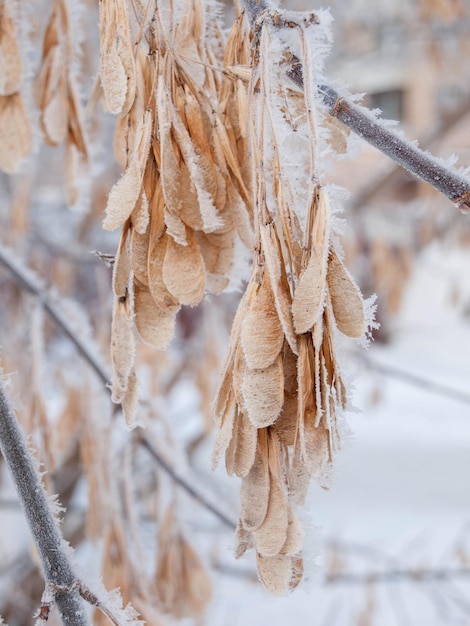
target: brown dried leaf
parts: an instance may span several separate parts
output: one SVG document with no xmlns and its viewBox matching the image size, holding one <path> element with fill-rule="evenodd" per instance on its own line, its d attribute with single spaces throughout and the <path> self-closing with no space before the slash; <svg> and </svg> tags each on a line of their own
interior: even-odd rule
<svg viewBox="0 0 470 626">
<path fill-rule="evenodd" d="M 243 378 L 241 388 L 244 404 L 249 419 L 254 426 L 258 428 L 263 428 L 271 425 L 275 422 L 281 411 L 283 405 L 284 395 L 284 376 L 281 356 L 278 356 L 274 363 L 267 368 L 259 369 L 252 369 L 246 368 L 243 374 Z"/>
<path fill-rule="evenodd" d="M 339 330 L 348 336 L 358 338 L 362 336 L 366 329 L 364 309 L 364 303 L 359 289 L 355 283 L 344 265 L 336 253 L 333 250 L 330 255 L 327 278 L 333 312 Z"/>
</svg>

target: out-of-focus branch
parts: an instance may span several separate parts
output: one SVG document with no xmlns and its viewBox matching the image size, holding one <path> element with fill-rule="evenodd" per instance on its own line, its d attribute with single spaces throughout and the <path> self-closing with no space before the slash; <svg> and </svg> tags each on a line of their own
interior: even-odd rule
<svg viewBox="0 0 470 626">
<path fill-rule="evenodd" d="M 326 584 L 362 585 L 370 583 L 387 583 L 407 581 L 419 583 L 454 580 L 459 578 L 470 579 L 470 568 L 458 568 L 454 569 L 421 569 L 419 570 L 407 569 L 388 570 L 377 572 L 352 573 L 348 572 L 329 574 L 325 579 Z"/>
<path fill-rule="evenodd" d="M 15 260 L 15 254 L 7 249 L 0 245 L 0 263 L 13 275 L 15 279 L 24 289 L 37 297 L 48 314 L 61 329 L 64 333 L 75 346 L 78 351 L 93 369 L 104 385 L 109 386 L 111 382 L 104 366 L 76 333 L 67 319 L 58 306 L 55 306 L 51 297 L 42 281 L 35 276 L 31 270 Z"/>
<path fill-rule="evenodd" d="M 443 194 L 464 212 L 470 211 L 470 181 L 412 143 L 408 141 L 389 128 L 370 111 L 364 107 L 358 106 L 350 99 L 329 85 L 323 84 L 317 87 L 330 115 L 336 118 L 358 135 L 415 176 L 428 183 Z M 276 10 L 264 0 L 243 0 L 251 23 L 254 28 L 263 21 L 263 13 L 268 14 L 271 23 L 275 22 L 282 28 L 286 22 L 282 18 L 282 13 Z M 303 78 L 302 65 L 298 59 L 294 59 L 289 76 L 299 88 L 303 90 Z M 295 24 L 289 14 L 289 24 L 292 28 Z"/>
<path fill-rule="evenodd" d="M 63 623 L 73 626 L 85 626 L 89 624 L 79 593 L 76 576 L 65 552 L 64 545 L 57 522 L 53 516 L 47 496 L 31 456 L 26 445 L 26 441 L 5 393 L 3 383 L 0 378 L 0 449 L 7 464 L 15 485 L 40 557 L 48 591 L 53 597 L 59 609 Z"/>
<path fill-rule="evenodd" d="M 400 368 L 390 365 L 385 365 L 380 363 L 369 355 L 362 352 L 356 352 L 355 356 L 364 363 L 367 368 L 372 371 L 377 372 L 386 376 L 400 380 L 410 385 L 424 389 L 432 393 L 466 404 L 470 404 L 470 393 L 450 387 L 441 383 L 431 381 L 413 373 L 407 372 Z"/>
<path fill-rule="evenodd" d="M 80 354 L 95 372 L 108 391 L 112 385 L 104 364 L 100 363 L 87 344 L 73 328 L 58 306 L 53 302 L 43 284 L 31 271 L 20 263 L 15 261 L 13 253 L 0 246 L 0 264 L 7 268 L 15 279 L 24 289 L 37 296 L 46 311 L 58 326 L 76 347 Z M 140 436 L 142 444 L 148 451 L 154 460 L 165 473 L 194 499 L 211 512 L 228 527 L 235 530 L 236 524 L 223 513 L 207 501 L 205 497 L 180 477 L 172 467 L 156 449 L 148 439 L 143 431 Z"/>
</svg>

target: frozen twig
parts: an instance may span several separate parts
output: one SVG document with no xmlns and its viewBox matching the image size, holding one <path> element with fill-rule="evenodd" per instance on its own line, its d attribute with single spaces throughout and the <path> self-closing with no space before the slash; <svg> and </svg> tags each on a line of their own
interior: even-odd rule
<svg viewBox="0 0 470 626">
<path fill-rule="evenodd" d="M 372 112 L 361 106 L 356 105 L 351 99 L 340 93 L 328 84 L 321 84 L 317 88 L 330 114 L 336 118 L 358 135 L 415 176 L 428 183 L 443 194 L 461 210 L 465 212 L 470 211 L 470 181 L 412 143 L 405 139 L 378 120 Z M 273 6 L 265 0 L 243 0 L 251 23 L 254 29 L 262 22 L 264 11 L 272 23 L 274 13 L 278 16 L 277 23 L 282 27 L 284 23 L 282 19 L 282 12 L 273 11 Z M 303 74 L 301 62 L 294 57 L 291 70 L 287 74 L 299 88 L 303 90 Z"/>
<path fill-rule="evenodd" d="M 18 283 L 29 292 L 37 296 L 45 310 L 64 333 L 70 339 L 86 362 L 90 365 L 106 388 L 110 391 L 111 385 L 110 378 L 104 366 L 98 361 L 85 342 L 74 330 L 58 306 L 56 306 L 48 294 L 41 280 L 22 264 L 13 260 L 13 253 L 0 245 L 0 264 L 7 268 Z M 192 498 L 209 510 L 227 526 L 233 530 L 236 528 L 236 524 L 210 503 L 197 491 L 182 478 L 176 472 L 148 440 L 143 432 L 140 436 L 142 444 L 149 452 L 161 469 L 170 476 L 172 480 L 188 493 Z"/>
<path fill-rule="evenodd" d="M 2 380 L 0 378 L 0 449 L 9 469 L 15 485 L 40 557 L 46 582 L 58 607 L 63 623 L 75 626 L 85 626 L 89 624 L 78 591 L 76 577 L 65 551 L 65 546 L 61 536 L 57 522 L 52 514 L 47 495 L 26 444 L 24 436 L 6 396 Z"/>
</svg>

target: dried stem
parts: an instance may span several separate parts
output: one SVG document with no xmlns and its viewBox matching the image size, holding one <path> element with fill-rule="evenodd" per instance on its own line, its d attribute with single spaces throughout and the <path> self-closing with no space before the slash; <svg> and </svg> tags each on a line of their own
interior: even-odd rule
<svg viewBox="0 0 470 626">
<path fill-rule="evenodd" d="M 35 467 L 31 454 L 28 450 L 24 436 L 6 396 L 2 380 L 0 378 L 0 449 L 8 466 L 14 482 L 41 560 L 45 579 L 48 587 L 52 593 L 59 609 L 63 623 L 75 626 L 88 626 L 88 622 L 77 586 L 77 580 L 65 551 L 65 545 L 62 539 L 57 522 L 54 518 L 39 474 Z"/>
<path fill-rule="evenodd" d="M 368 110 L 355 104 L 348 98 L 342 95 L 328 84 L 318 85 L 318 91 L 321 95 L 330 114 L 338 119 L 355 133 L 386 155 L 415 176 L 428 183 L 448 198 L 460 209 L 465 212 L 470 210 L 470 181 L 458 173 L 453 171 L 435 158 L 387 127 Z M 262 20 L 262 13 L 274 7 L 263 0 L 243 0 L 253 26 L 258 19 Z M 299 88 L 303 89 L 303 75 L 301 63 L 295 59 L 289 75 Z"/>
</svg>

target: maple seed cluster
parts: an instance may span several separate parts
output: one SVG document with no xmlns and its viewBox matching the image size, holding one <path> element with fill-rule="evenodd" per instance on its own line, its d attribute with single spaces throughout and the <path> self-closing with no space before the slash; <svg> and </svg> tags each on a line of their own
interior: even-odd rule
<svg viewBox="0 0 470 626">
<path fill-rule="evenodd" d="M 215 408 L 218 429 L 213 458 L 214 466 L 224 454 L 228 473 L 242 477 L 241 513 L 237 531 L 237 557 L 254 546 L 260 579 L 269 591 L 281 595 L 297 587 L 304 574 L 301 553 L 303 532 L 295 510 L 305 499 L 311 477 L 326 483 L 327 470 L 342 442 L 338 416 L 347 403 L 347 393 L 336 356 L 335 339 L 338 332 L 358 339 L 367 331 L 362 297 L 342 261 L 328 194 L 319 181 L 317 126 L 322 124 L 335 151 L 344 148 L 345 139 L 317 101 L 314 91 L 318 47 L 322 40 L 321 20 L 290 13 L 288 38 L 276 12 L 264 11 L 252 31 L 243 13 L 238 15 L 226 40 L 213 17 L 213 6 L 198 0 L 181 3 L 159 3 L 152 15 L 142 10 L 136 24 L 130 24 L 125 0 L 101 0 L 101 81 L 107 108 L 118 116 L 115 138 L 115 153 L 125 172 L 109 194 L 104 228 L 123 228 L 113 272 L 114 302 L 111 351 L 114 371 L 113 399 L 122 403 L 128 424 L 133 423 L 137 399 L 135 368 L 135 335 L 156 348 L 166 348 L 174 333 L 176 314 L 182 305 L 196 306 L 208 291 L 218 294 L 230 284 L 238 245 L 253 250 L 252 274 L 236 315 Z M 301 91 L 289 78 L 294 57 L 303 66 L 305 91 Z M 130 36 L 137 27 L 138 49 L 134 55 Z"/>
</svg>

